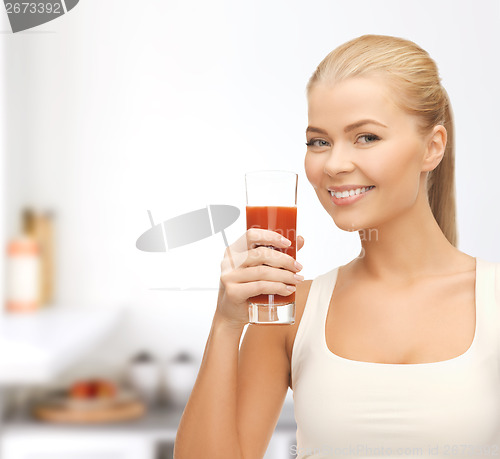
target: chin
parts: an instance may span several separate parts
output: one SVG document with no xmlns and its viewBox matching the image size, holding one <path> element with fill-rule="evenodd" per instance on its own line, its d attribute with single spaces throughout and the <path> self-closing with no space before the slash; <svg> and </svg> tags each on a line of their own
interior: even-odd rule
<svg viewBox="0 0 500 459">
<path fill-rule="evenodd" d="M 354 220 L 351 218 L 346 218 L 346 216 L 339 217 L 338 215 L 331 215 L 332 218 L 336 226 L 340 229 L 344 231 L 350 232 L 366 230 L 373 227 L 373 221 L 369 219 L 363 218 L 361 219 L 357 218 Z"/>
<path fill-rule="evenodd" d="M 338 222 L 334 220 L 335 223 L 338 228 L 344 231 L 351 232 L 359 231 L 364 229 L 368 227 L 367 226 L 360 224 L 356 224 L 353 222 L 349 223 L 343 222 Z"/>
</svg>

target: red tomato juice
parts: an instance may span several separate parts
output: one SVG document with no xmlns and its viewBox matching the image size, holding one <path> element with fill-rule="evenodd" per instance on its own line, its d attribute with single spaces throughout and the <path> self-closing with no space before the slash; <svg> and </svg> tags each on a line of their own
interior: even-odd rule
<svg viewBox="0 0 500 459">
<path fill-rule="evenodd" d="M 289 255 L 296 259 L 296 231 L 297 207 L 267 206 L 246 206 L 247 229 L 254 228 L 260 228 L 275 231 L 290 240 L 293 243 L 287 248 L 283 248 L 276 249 Z M 284 305 L 295 301 L 295 291 L 287 296 L 283 296 L 275 294 L 262 294 L 248 299 L 250 302 L 260 304 L 267 304 Z"/>
</svg>

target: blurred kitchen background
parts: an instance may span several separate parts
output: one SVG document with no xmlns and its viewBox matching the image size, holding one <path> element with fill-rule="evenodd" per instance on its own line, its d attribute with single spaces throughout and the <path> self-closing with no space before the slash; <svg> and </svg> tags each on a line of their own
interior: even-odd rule
<svg viewBox="0 0 500 459">
<path fill-rule="evenodd" d="M 347 40 L 369 32 L 410 38 L 428 50 L 438 64 L 455 111 L 459 247 L 468 254 L 500 262 L 498 201 L 500 189 L 496 186 L 500 156 L 496 134 L 500 123 L 499 98 L 500 2 L 492 1 L 330 1 L 231 2 L 227 0 L 165 1 L 82 0 L 73 10 L 53 21 L 30 30 L 12 34 L 4 8 L 0 6 L 0 143 L 0 237 L 3 249 L 0 265 L 0 283 L 4 303 L 0 320 L 0 435 L 2 459 L 171 459 L 177 424 L 197 373 L 215 309 L 224 242 L 220 234 L 165 253 L 145 253 L 135 248 L 136 239 L 151 226 L 150 212 L 155 224 L 213 203 L 238 206 L 242 216 L 225 231 L 230 244 L 244 232 L 244 172 L 259 169 L 285 169 L 299 172 L 298 231 L 307 241 L 298 256 L 306 278 L 312 278 L 357 256 L 360 246 L 357 234 L 339 231 L 322 208 L 303 171 L 307 117 L 305 82 L 328 51 Z M 295 457 L 295 423 L 290 392 L 265 458 L 282 459 Z M 20 301 L 12 291 L 29 290 L 34 301 Z M 109 400 L 120 398 L 120 410 Z"/>
</svg>

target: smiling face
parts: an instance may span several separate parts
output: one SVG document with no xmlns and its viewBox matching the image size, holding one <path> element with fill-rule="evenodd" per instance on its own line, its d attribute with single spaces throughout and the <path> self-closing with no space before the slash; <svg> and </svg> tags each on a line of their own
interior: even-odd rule
<svg viewBox="0 0 500 459">
<path fill-rule="evenodd" d="M 308 99 L 309 105 L 309 126 L 306 133 L 308 146 L 305 161 L 305 172 L 323 206 L 332 217 L 339 228 L 349 231 L 375 227 L 411 209 L 419 199 L 427 200 L 425 183 L 427 171 L 437 166 L 440 161 L 436 157 L 432 163 L 424 159 L 429 153 L 429 140 L 434 133 L 424 137 L 418 130 L 417 118 L 408 114 L 396 105 L 391 87 L 378 78 L 355 77 L 346 79 L 331 86 L 318 83 L 311 88 Z M 360 194 L 358 198 L 333 198 L 329 190 L 345 185 L 354 190 L 361 187 L 374 186 L 369 192 Z"/>
</svg>

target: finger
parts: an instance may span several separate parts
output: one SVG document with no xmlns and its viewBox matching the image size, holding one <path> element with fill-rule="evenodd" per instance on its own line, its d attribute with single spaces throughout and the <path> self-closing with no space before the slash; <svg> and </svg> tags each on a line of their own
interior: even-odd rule
<svg viewBox="0 0 500 459">
<path fill-rule="evenodd" d="M 247 250 L 255 248 L 261 246 L 272 246 L 278 248 L 285 248 L 289 247 L 292 243 L 291 241 L 283 236 L 279 232 L 258 228 L 249 228 L 245 234 L 247 243 L 246 248 Z"/>
<path fill-rule="evenodd" d="M 274 231 L 257 228 L 250 228 L 237 240 L 230 246 L 233 253 L 236 252 L 243 252 L 260 245 L 270 245 L 281 248 L 285 248 L 292 244 L 287 242 L 286 238 L 284 238 L 278 233 Z"/>
<path fill-rule="evenodd" d="M 302 266 L 298 265 L 293 257 L 279 250 L 266 246 L 262 246 L 242 253 L 232 252 L 231 257 L 229 255 L 230 248 L 226 249 L 226 254 L 221 263 L 221 271 L 225 273 L 232 271 L 238 268 L 245 268 L 254 266 L 265 265 L 277 268 L 282 268 L 293 272 L 297 272 L 301 270 Z"/>
<path fill-rule="evenodd" d="M 299 235 L 300 236 L 297 236 L 296 244 L 297 248 L 297 251 L 301 249 L 304 245 L 304 241 L 305 242 L 303 237 Z"/>
<path fill-rule="evenodd" d="M 277 268 L 282 268 L 294 272 L 300 271 L 294 258 L 289 255 L 278 250 L 262 246 L 248 251 L 246 258 L 240 265 L 243 268 L 261 265 L 265 265 Z"/>
<path fill-rule="evenodd" d="M 221 263 L 221 268 L 223 272 L 231 271 L 238 268 L 244 268 L 250 266 L 255 266 L 265 264 L 272 266 L 283 268 L 289 267 L 293 265 L 293 258 L 271 247 L 263 246 L 243 252 L 234 252 L 230 246 L 226 250 L 225 255 Z"/>
<path fill-rule="evenodd" d="M 238 283 L 254 282 L 262 280 L 267 281 L 283 283 L 289 285 L 296 285 L 304 280 L 303 276 L 285 269 L 281 269 L 269 266 L 261 265 L 246 268 L 235 271 L 231 277 L 233 282 Z"/>
<path fill-rule="evenodd" d="M 258 281 L 245 283 L 239 285 L 239 293 L 243 299 L 248 299 L 261 294 L 275 294 L 283 296 L 287 296 L 291 294 L 296 291 L 296 287 L 293 285 L 288 285 L 284 283 L 261 280 Z"/>
</svg>

